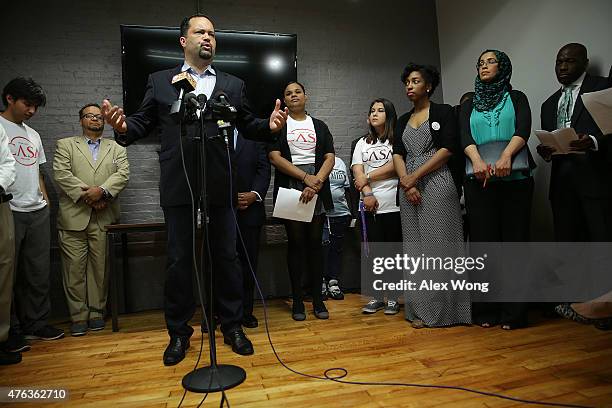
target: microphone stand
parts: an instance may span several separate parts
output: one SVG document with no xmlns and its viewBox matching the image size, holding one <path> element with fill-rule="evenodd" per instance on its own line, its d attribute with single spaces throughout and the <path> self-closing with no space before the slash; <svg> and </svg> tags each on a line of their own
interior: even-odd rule
<svg viewBox="0 0 612 408">
<path fill-rule="evenodd" d="M 205 310 L 207 323 L 210 357 L 210 365 L 193 370 L 184 376 L 182 380 L 182 387 L 189 391 L 200 393 L 221 392 L 234 387 L 245 381 L 246 377 L 246 371 L 239 366 L 221 364 L 217 364 L 215 330 L 213 311 L 214 297 L 213 293 L 214 281 L 213 270 L 209 270 L 208 282 L 210 282 L 209 305 Z M 209 221 L 207 194 L 207 187 L 206 156 L 208 139 L 206 133 L 204 116 L 206 105 L 206 101 L 200 101 L 198 107 L 200 124 L 199 135 L 193 138 L 196 145 L 196 167 L 197 171 L 196 184 L 198 191 L 198 215 L 201 213 L 202 226 L 208 225 Z M 203 248 L 208 248 L 208 228 L 203 228 Z M 189 108 L 186 106 L 186 115 L 189 115 Z M 204 268 L 204 262 L 201 262 L 201 267 Z M 200 256 L 204 258 L 203 250 Z"/>
</svg>

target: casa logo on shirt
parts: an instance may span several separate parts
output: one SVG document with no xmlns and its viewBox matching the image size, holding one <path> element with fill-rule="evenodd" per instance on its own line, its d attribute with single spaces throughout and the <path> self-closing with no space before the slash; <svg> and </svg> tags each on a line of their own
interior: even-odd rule
<svg viewBox="0 0 612 408">
<path fill-rule="evenodd" d="M 368 165 L 373 168 L 377 168 L 381 167 L 391 160 L 392 156 L 392 149 L 388 146 L 384 145 L 380 146 L 373 146 L 366 148 L 366 150 L 362 152 L 362 162 Z"/>
<path fill-rule="evenodd" d="M 287 134 L 287 142 L 292 146 L 300 150 L 306 151 L 310 151 L 315 149 L 316 145 L 316 133 L 311 129 L 301 129 L 297 128 Z"/>
<path fill-rule="evenodd" d="M 15 160 L 20 164 L 24 166 L 31 166 L 37 163 L 39 152 L 35 145 L 28 139 L 21 136 L 17 136 L 12 139 L 9 144 L 12 153 Z"/>
</svg>

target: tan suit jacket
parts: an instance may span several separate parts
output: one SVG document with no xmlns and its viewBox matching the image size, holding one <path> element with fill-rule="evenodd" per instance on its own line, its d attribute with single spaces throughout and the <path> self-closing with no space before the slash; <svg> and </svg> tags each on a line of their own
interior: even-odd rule
<svg viewBox="0 0 612 408">
<path fill-rule="evenodd" d="M 129 178 L 129 165 L 125 148 L 119 145 L 113 140 L 102 138 L 98 154 L 97 161 L 94 161 L 84 136 L 76 136 L 58 140 L 53 165 L 55 182 L 60 187 L 59 210 L 57 228 L 61 230 L 82 231 L 87 227 L 94 209 L 88 206 L 80 199 L 83 191 L 80 187 L 89 186 L 102 186 L 114 197 L 106 209 L 97 212 L 97 221 L 101 229 L 105 231 L 105 226 L 117 222 L 120 214 L 118 195 L 127 185 Z"/>
</svg>

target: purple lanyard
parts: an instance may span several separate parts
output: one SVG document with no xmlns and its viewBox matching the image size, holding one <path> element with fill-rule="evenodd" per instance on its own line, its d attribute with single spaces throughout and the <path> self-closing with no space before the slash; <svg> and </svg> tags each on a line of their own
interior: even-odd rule
<svg viewBox="0 0 612 408">
<path fill-rule="evenodd" d="M 365 256 L 368 257 L 369 255 L 369 248 L 367 236 L 367 227 L 365 217 L 365 207 L 363 201 L 360 201 L 359 205 L 359 209 L 362 227 L 362 249 Z"/>
</svg>

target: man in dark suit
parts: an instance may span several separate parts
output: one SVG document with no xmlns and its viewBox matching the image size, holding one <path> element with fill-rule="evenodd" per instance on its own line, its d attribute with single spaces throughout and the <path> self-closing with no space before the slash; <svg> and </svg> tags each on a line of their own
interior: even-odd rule
<svg viewBox="0 0 612 408">
<path fill-rule="evenodd" d="M 253 314 L 254 292 L 254 278 L 250 267 L 256 274 L 261 231 L 266 219 L 264 200 L 270 184 L 271 169 L 267 156 L 265 144 L 246 139 L 239 133 L 235 131 L 235 157 L 238 167 L 238 224 L 244 243 L 244 247 L 238 238 L 237 243 L 237 250 L 242 270 L 244 292 L 243 297 L 243 311 L 242 326 L 250 328 L 258 327 L 258 320 Z"/>
<path fill-rule="evenodd" d="M 562 87 L 546 100 L 541 107 L 541 119 L 542 129 L 550 131 L 571 126 L 579 136 L 579 140 L 571 142 L 571 147 L 579 154 L 552 155 L 555 151 L 542 145 L 537 148 L 539 154 L 547 161 L 553 161 L 550 182 L 550 197 L 553 213 L 555 237 L 557 241 L 577 242 L 582 241 L 609 241 L 612 230 L 612 214 L 610 214 L 611 186 L 612 181 L 610 167 L 606 157 L 610 144 L 609 135 L 603 135 L 584 105 L 580 95 L 609 87 L 607 78 L 592 76 L 585 72 L 588 65 L 587 50 L 582 44 L 572 43 L 564 46 L 558 51 L 555 68 L 556 76 Z"/>
<path fill-rule="evenodd" d="M 213 280 L 216 301 L 215 312 L 219 317 L 225 343 L 231 345 L 233 352 L 244 355 L 253 354 L 253 346 L 242 330 L 242 310 L 243 282 L 236 251 L 236 231 L 233 210 L 237 205 L 237 182 L 235 157 L 231 141 L 221 137 L 209 103 L 203 114 L 205 139 L 207 184 L 207 203 L 200 203 L 192 199 L 189 186 L 195 189 L 198 170 L 196 152 L 199 147 L 194 140 L 200 133 L 200 121 L 185 125 L 185 136 L 181 138 L 181 127 L 170 114 L 170 105 L 179 98 L 179 91 L 172 86 L 172 80 L 179 72 L 187 73 L 196 83 L 194 94 L 205 94 L 208 100 L 216 99 L 221 92 L 225 93 L 230 104 L 237 109 L 236 127 L 247 137 L 262 140 L 270 139 L 272 132 L 278 132 L 286 123 L 287 110 L 281 111 L 279 99 L 268 121 L 255 118 L 251 112 L 242 80 L 221 71 L 212 64 L 216 49 L 215 28 L 210 18 L 200 13 L 183 19 L 179 41 L 185 56 L 184 64 L 168 70 L 159 71 L 150 75 L 143 100 L 138 112 L 126 118 L 121 107 L 112 106 L 107 99 L 103 103 L 103 113 L 107 122 L 116 130 L 116 142 L 125 146 L 155 130 L 159 133 L 161 141 L 160 162 L 160 201 L 163 208 L 168 234 L 167 254 L 168 258 L 165 288 L 165 317 L 170 339 L 163 358 L 164 365 L 175 365 L 184 358 L 193 330 L 188 323 L 195 311 L 192 283 L 192 259 L 194 214 L 192 204 L 198 213 L 208 208 L 208 229 L 212 256 Z M 184 174 L 183 160 L 188 176 Z M 231 167 L 227 164 L 231 157 Z"/>
</svg>

